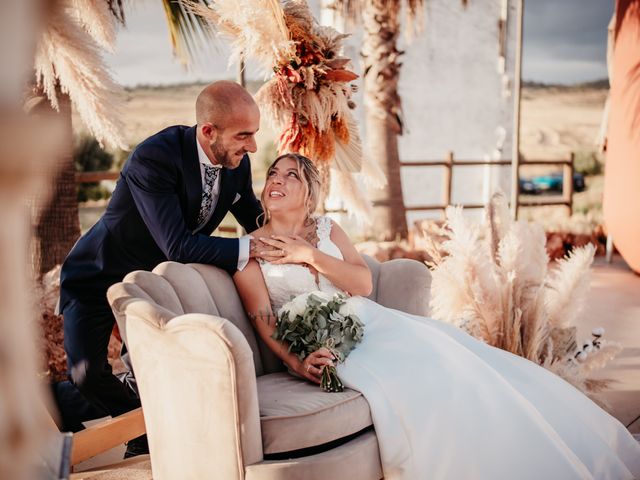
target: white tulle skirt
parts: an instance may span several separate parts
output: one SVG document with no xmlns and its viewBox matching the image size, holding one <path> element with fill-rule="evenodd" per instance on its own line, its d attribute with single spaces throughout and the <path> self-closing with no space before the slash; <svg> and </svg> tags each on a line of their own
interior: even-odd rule
<svg viewBox="0 0 640 480">
<path fill-rule="evenodd" d="M 383 307 L 365 298 L 355 297 L 349 300 L 365 325 L 364 339 L 337 370 L 345 385 L 362 392 L 370 405 L 380 447 L 385 479 L 466 480 L 476 479 L 499 480 L 550 480 L 591 479 L 614 480 L 640 478 L 640 447 L 622 424 L 565 381 L 531 362 L 478 341 L 454 327 L 431 319 L 410 315 Z"/>
</svg>

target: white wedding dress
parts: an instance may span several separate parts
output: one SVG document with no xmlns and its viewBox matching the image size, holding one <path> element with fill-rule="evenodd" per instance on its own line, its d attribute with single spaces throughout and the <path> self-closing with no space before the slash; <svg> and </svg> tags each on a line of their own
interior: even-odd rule
<svg viewBox="0 0 640 480">
<path fill-rule="evenodd" d="M 449 324 L 387 308 L 363 297 L 352 297 L 349 301 L 365 325 L 364 339 L 337 368 L 339 376 L 345 385 L 363 393 L 369 404 L 378 440 L 385 479 L 428 480 L 503 480 L 640 479 L 640 447 L 624 426 L 564 380 L 527 360 L 484 344 Z M 318 289 L 330 293 L 340 291 L 324 276 L 316 277 L 302 265 L 277 265 L 261 262 L 261 269 L 275 310 L 294 296 Z M 331 220 L 321 216 L 318 220 L 318 248 L 325 253 L 341 258 L 340 249 L 330 240 Z"/>
</svg>

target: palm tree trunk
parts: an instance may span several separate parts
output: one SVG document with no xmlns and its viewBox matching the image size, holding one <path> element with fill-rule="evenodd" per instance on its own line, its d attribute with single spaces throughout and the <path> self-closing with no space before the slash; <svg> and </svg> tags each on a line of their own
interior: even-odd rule
<svg viewBox="0 0 640 480">
<path fill-rule="evenodd" d="M 36 212 L 34 248 L 33 252 L 34 272 L 37 278 L 62 262 L 80 235 L 80 229 L 77 196 L 77 186 L 75 180 L 75 169 L 72 152 L 72 143 L 71 104 L 68 95 L 58 93 L 59 105 L 59 115 L 64 125 L 65 142 L 68 147 L 62 156 L 53 165 L 55 178 L 49 200 L 44 203 L 40 211 Z"/>
<path fill-rule="evenodd" d="M 374 226 L 386 238 L 407 237 L 407 225 L 400 176 L 400 162 L 397 137 L 402 133 L 401 102 L 398 92 L 398 85 L 400 69 L 399 57 L 402 53 L 396 48 L 400 27 L 398 2 L 387 0 L 366 0 L 362 13 L 364 28 L 362 55 L 364 62 L 364 91 L 366 114 L 366 133 L 368 152 L 381 168 L 389 183 L 384 189 L 372 190 L 370 194 L 374 207 Z"/>
</svg>

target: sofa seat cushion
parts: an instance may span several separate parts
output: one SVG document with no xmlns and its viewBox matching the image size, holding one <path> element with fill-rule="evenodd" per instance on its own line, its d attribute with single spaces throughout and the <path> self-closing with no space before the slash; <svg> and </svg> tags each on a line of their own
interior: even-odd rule
<svg viewBox="0 0 640 480">
<path fill-rule="evenodd" d="M 349 389 L 339 393 L 329 393 L 322 391 L 320 387 L 286 373 L 280 372 L 257 377 L 257 383 L 264 454 L 269 454 L 293 451 L 320 445 L 337 440 L 360 431 L 372 425 L 372 421 L 368 403 L 360 392 Z"/>
</svg>

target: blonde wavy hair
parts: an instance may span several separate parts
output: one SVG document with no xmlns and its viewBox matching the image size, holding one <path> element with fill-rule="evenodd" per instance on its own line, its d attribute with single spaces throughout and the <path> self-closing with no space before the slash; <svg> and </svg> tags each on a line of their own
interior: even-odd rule
<svg viewBox="0 0 640 480">
<path fill-rule="evenodd" d="M 286 153 L 277 157 L 267 169 L 267 179 L 272 170 L 278 162 L 286 158 L 292 159 L 296 162 L 298 173 L 305 187 L 305 203 L 306 211 L 305 226 L 309 221 L 316 210 L 319 202 L 321 189 L 321 179 L 320 172 L 310 159 L 305 156 L 298 153 Z M 262 226 L 266 225 L 270 220 L 270 216 L 269 212 L 265 206 L 265 188 L 261 195 L 261 201 L 264 213 L 258 220 L 258 224 Z"/>
</svg>

